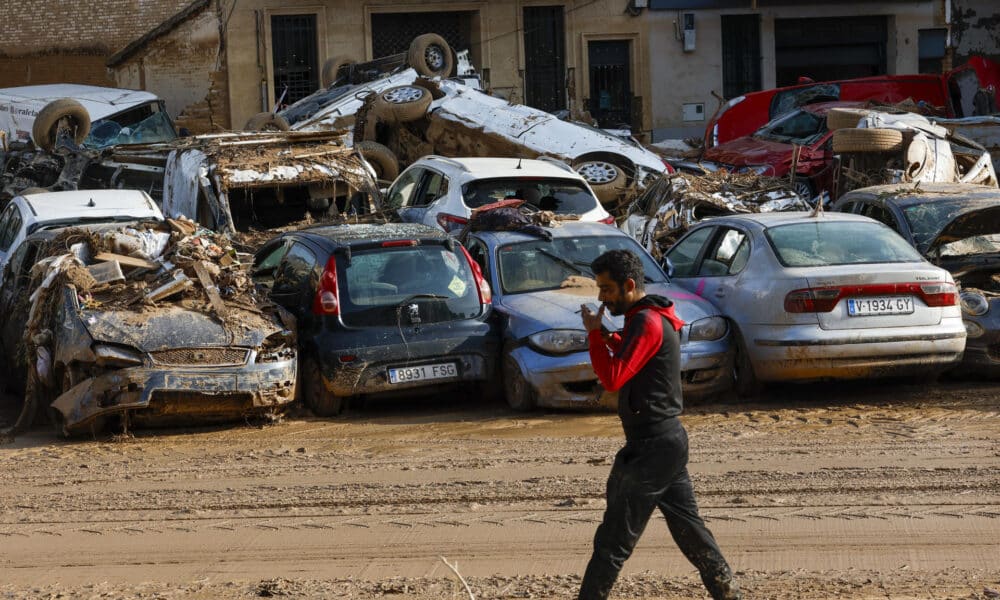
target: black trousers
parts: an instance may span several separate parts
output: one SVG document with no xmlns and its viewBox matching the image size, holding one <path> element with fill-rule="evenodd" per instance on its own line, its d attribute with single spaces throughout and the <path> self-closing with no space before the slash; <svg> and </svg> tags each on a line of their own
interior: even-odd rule
<svg viewBox="0 0 1000 600">
<path fill-rule="evenodd" d="M 616 456 L 607 485 L 607 505 L 602 524 L 598 527 L 594 540 L 594 551 L 586 570 L 579 595 L 579 600 L 603 600 L 607 598 L 625 561 L 629 558 L 654 510 L 659 508 L 678 547 L 699 572 L 707 589 L 716 600 L 734 600 L 740 597 L 730 569 L 715 540 L 699 515 L 692 485 L 687 471 L 688 453 L 687 433 L 678 419 L 671 419 L 670 431 L 654 438 L 628 441 Z"/>
</svg>

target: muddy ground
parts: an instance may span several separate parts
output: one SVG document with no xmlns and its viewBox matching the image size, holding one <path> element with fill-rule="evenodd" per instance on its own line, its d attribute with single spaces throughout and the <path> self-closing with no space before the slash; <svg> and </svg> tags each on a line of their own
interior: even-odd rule
<svg viewBox="0 0 1000 600">
<path fill-rule="evenodd" d="M 382 598 L 445 599 L 469 597 L 439 556 L 456 563 L 477 598 L 573 598 L 603 506 L 603 485 L 622 436 L 614 414 L 516 414 L 496 405 L 441 398 L 373 403 L 335 422 L 294 415 L 274 425 L 138 432 L 135 437 L 62 442 L 40 429 L 0 447 L 0 598 Z M 930 387 L 897 385 L 807 386 L 775 389 L 763 403 L 692 405 L 683 418 L 691 438 L 691 471 L 704 515 L 744 585 L 747 598 L 975 599 L 1000 597 L 1000 385 L 948 383 Z M 696 574 L 672 544 L 660 516 L 651 522 L 612 596 L 621 599 L 706 599 Z"/>
</svg>

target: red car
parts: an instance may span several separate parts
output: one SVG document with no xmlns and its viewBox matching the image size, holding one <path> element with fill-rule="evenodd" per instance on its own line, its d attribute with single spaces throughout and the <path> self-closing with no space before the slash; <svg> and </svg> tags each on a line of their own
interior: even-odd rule
<svg viewBox="0 0 1000 600">
<path fill-rule="evenodd" d="M 863 106 L 862 102 L 823 102 L 803 106 L 785 113 L 763 126 L 754 133 L 708 149 L 703 153 L 702 164 L 709 167 L 718 166 L 735 172 L 752 171 L 758 174 L 777 177 L 787 177 L 791 171 L 794 146 L 801 146 L 796 169 L 795 186 L 798 193 L 805 198 L 812 198 L 821 191 L 830 190 L 833 180 L 832 157 L 832 132 L 827 129 L 826 116 L 830 108 Z"/>
<path fill-rule="evenodd" d="M 980 57 L 973 57 L 965 64 L 945 74 L 886 75 L 855 79 L 804 84 L 749 93 L 732 99 L 720 106 L 707 125 L 705 133 L 705 148 L 709 148 L 750 134 L 765 124 L 788 111 L 812 102 L 835 101 L 872 101 L 895 103 L 910 99 L 926 106 L 927 112 L 948 117 L 966 117 L 975 115 L 976 96 L 983 90 L 995 96 L 1000 88 L 1000 63 Z"/>
</svg>

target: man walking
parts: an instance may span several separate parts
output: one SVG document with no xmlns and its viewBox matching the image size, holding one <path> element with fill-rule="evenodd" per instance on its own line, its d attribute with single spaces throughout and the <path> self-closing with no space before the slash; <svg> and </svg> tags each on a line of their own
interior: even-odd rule
<svg viewBox="0 0 1000 600">
<path fill-rule="evenodd" d="M 671 300 L 644 292 L 644 268 L 638 256 L 627 250 L 612 250 L 601 255 L 592 264 L 602 305 L 597 314 L 584 305 L 581 315 L 589 337 L 589 350 L 595 372 L 606 390 L 619 392 L 618 410 L 627 442 L 617 454 L 607 484 L 607 508 L 594 540 L 594 551 L 584 574 L 579 600 L 602 600 L 607 598 L 623 564 L 628 559 L 654 510 L 659 508 L 678 547 L 699 571 L 703 582 L 714 600 L 739 600 L 742 594 L 715 540 L 700 517 L 687 469 L 688 443 L 686 431 L 677 417 L 682 411 L 679 332 L 684 323 L 675 314 Z M 622 334 L 601 332 L 605 308 L 613 315 L 626 315 Z"/>
</svg>

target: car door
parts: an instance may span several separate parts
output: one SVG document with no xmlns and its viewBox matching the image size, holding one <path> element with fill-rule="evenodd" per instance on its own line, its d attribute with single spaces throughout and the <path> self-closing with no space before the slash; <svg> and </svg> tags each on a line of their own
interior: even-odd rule
<svg viewBox="0 0 1000 600">
<path fill-rule="evenodd" d="M 449 202 L 449 181 L 446 175 L 437 171 L 428 169 L 425 173 L 414 202 L 416 214 L 420 214 L 420 222 L 433 227 L 441 226 L 437 219 L 438 215 L 442 213 L 450 213 L 460 217 L 468 218 L 467 209 L 461 203 L 457 206 Z"/>
<path fill-rule="evenodd" d="M 270 296 L 273 301 L 287 309 L 297 317 L 301 329 L 306 326 L 311 313 L 312 302 L 320 277 L 320 262 L 316 252 L 303 241 L 298 240 L 292 242 L 275 271 Z"/>
<path fill-rule="evenodd" d="M 709 237 L 694 279 L 694 292 L 711 301 L 725 314 L 732 313 L 726 307 L 737 300 L 740 288 L 739 280 L 748 261 L 751 250 L 751 238 L 748 232 L 734 226 L 719 226 L 713 234 Z"/>
<path fill-rule="evenodd" d="M 425 211 L 420 210 L 414 203 L 426 169 L 419 167 L 413 167 L 401 174 L 393 184 L 386 195 L 386 205 L 390 208 L 395 208 L 401 219 L 405 222 L 412 222 L 417 223 L 421 222 Z"/>
<path fill-rule="evenodd" d="M 701 260 L 707 245 L 716 229 L 713 225 L 695 228 L 682 238 L 667 251 L 665 255 L 671 265 L 669 275 L 671 280 L 686 288 L 694 282 L 700 269 Z"/>
</svg>

